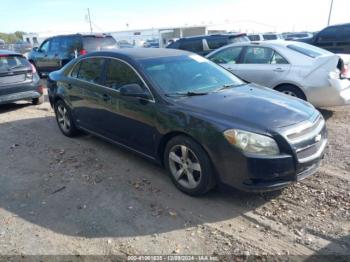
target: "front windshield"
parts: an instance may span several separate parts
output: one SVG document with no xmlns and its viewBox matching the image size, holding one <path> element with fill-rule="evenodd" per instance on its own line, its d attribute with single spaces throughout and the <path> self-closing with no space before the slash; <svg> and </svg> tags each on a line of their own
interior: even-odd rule
<svg viewBox="0 0 350 262">
<path fill-rule="evenodd" d="M 155 83 L 159 89 L 160 89 L 167 95 L 185 94 L 190 92 L 197 93 L 205 93 L 217 91 L 225 87 L 232 87 L 244 84 L 242 81 L 221 67 L 198 55 L 183 55 L 185 56 L 169 57 L 143 60 L 141 63 L 146 73 Z"/>
</svg>

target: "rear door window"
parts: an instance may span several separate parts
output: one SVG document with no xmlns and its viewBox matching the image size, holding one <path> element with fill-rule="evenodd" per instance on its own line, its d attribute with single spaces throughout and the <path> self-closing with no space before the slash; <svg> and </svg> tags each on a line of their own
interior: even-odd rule
<svg viewBox="0 0 350 262">
<path fill-rule="evenodd" d="M 105 83 L 104 85 L 112 89 L 119 91 L 120 88 L 125 85 L 132 84 L 137 84 L 143 87 L 143 83 L 140 78 L 130 66 L 123 62 L 115 59 L 109 59 L 106 72 L 106 78 Z"/>
<path fill-rule="evenodd" d="M 50 53 L 53 53 L 58 54 L 62 49 L 61 40 L 62 39 L 58 37 L 53 39 L 52 39 L 50 47 Z"/>
<path fill-rule="evenodd" d="M 229 47 L 213 55 L 210 59 L 212 61 L 219 64 L 225 64 L 230 63 L 237 64 L 239 61 L 240 55 L 243 49 L 243 47 Z"/>
<path fill-rule="evenodd" d="M 97 51 L 109 47 L 113 47 L 117 45 L 117 43 L 115 39 L 111 36 L 83 36 L 83 49 L 87 50 L 88 52 Z"/>
<path fill-rule="evenodd" d="M 201 39 L 185 39 L 180 45 L 180 49 L 195 52 L 202 52 L 203 50 L 203 40 Z"/>
<path fill-rule="evenodd" d="M 274 54 L 274 50 L 270 49 L 272 48 L 258 47 L 247 47 L 243 59 L 243 63 L 246 64 L 270 64 L 272 60 L 272 58 Z"/>
<path fill-rule="evenodd" d="M 228 39 L 223 37 L 221 38 L 210 38 L 210 37 L 206 39 L 208 44 L 209 48 L 213 50 L 220 48 L 228 44 Z"/>
<path fill-rule="evenodd" d="M 78 74 L 78 79 L 86 81 L 92 83 L 97 84 L 101 84 L 102 82 L 102 73 L 105 60 L 106 59 L 100 58 L 91 58 L 81 61 L 81 63 L 80 68 Z"/>
</svg>

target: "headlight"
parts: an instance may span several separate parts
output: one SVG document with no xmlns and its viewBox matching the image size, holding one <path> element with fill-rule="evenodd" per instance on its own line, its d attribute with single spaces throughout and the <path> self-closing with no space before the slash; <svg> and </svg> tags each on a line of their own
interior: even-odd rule
<svg viewBox="0 0 350 262">
<path fill-rule="evenodd" d="M 280 153 L 279 148 L 275 140 L 269 137 L 241 130 L 232 129 L 224 132 L 225 137 L 230 144 L 242 150 L 247 153 L 262 155 L 277 155 Z"/>
</svg>

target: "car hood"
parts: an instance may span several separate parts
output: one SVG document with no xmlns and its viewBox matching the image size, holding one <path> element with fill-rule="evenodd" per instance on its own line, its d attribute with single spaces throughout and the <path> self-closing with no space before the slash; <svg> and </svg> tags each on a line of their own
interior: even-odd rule
<svg viewBox="0 0 350 262">
<path fill-rule="evenodd" d="M 206 117 L 219 121 L 223 121 L 227 123 L 232 123 L 233 126 L 238 124 L 249 125 L 268 130 L 274 130 L 296 124 L 308 120 L 317 114 L 317 110 L 311 105 L 305 101 L 282 94 L 270 89 L 251 84 L 241 86 L 232 88 L 202 96 L 183 97 L 177 101 L 181 107 L 194 111 L 198 114 L 202 114 Z"/>
</svg>

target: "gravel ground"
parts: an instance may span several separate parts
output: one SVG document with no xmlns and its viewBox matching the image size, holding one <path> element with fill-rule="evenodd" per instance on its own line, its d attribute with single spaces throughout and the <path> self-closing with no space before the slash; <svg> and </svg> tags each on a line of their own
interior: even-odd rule
<svg viewBox="0 0 350 262">
<path fill-rule="evenodd" d="M 316 254 L 337 254 L 350 255 L 350 150 L 349 137 L 350 109 L 345 107 L 322 111 L 327 120 L 330 142 L 326 157 L 320 170 L 316 175 L 277 193 L 259 194 L 250 194 L 231 189 L 219 189 L 201 198 L 192 198 L 177 191 L 163 169 L 134 154 L 87 135 L 72 139 L 64 137 L 59 131 L 52 111 L 48 103 L 38 106 L 32 106 L 26 103 L 18 103 L 0 107 L 0 255 L 106 255 L 163 254 L 222 255 L 226 254 L 247 255 L 295 255 L 310 256 Z"/>
</svg>

